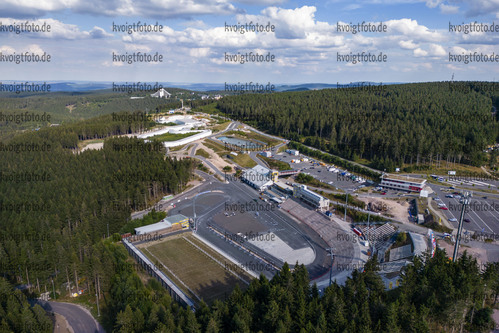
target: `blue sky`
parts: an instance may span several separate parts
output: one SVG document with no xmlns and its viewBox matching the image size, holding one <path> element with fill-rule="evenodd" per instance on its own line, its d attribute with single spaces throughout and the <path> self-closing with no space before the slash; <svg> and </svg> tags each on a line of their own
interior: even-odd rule
<svg viewBox="0 0 499 333">
<path fill-rule="evenodd" d="M 45 22 L 51 25 L 51 33 L 20 33 L 0 32 L 0 51 L 4 55 L 23 52 L 46 53 L 51 55 L 51 63 L 22 63 L 0 62 L 1 80 L 53 81 L 58 80 L 99 81 L 149 81 L 196 83 L 251 82 L 283 84 L 316 82 L 325 83 L 345 83 L 358 81 L 407 82 L 448 81 L 454 73 L 455 80 L 499 81 L 499 63 L 477 63 L 449 62 L 449 54 L 458 55 L 465 53 L 499 54 L 499 33 L 469 33 L 449 32 L 449 25 L 474 22 L 499 25 L 499 0 L 394 0 L 343 1 L 339 0 L 313 1 L 260 0 L 149 0 L 145 1 L 49 0 L 3 0 L 0 4 L 0 22 L 4 25 L 29 21 L 41 24 Z M 163 33 L 124 33 L 111 31 L 113 21 L 120 24 L 138 22 L 163 25 Z M 275 63 L 227 63 L 224 56 L 225 52 L 233 54 L 250 52 L 275 55 Z M 125 64 L 113 61 L 112 52 L 119 54 L 138 52 L 163 55 L 163 62 Z M 368 22 L 378 25 L 381 21 L 387 25 L 387 31 L 379 33 L 350 33 L 337 31 L 337 22 L 354 24 Z M 387 56 L 387 62 L 367 63 L 337 62 L 337 54 L 347 55 L 351 52 L 382 53 Z M 269 22 L 275 26 L 275 32 L 250 33 L 226 32 L 223 24 L 248 23 L 252 21 L 265 25 Z"/>
</svg>

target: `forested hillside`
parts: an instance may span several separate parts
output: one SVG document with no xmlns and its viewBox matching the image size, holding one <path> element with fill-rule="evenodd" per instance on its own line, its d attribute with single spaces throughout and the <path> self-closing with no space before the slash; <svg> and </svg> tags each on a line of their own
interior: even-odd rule
<svg viewBox="0 0 499 333">
<path fill-rule="evenodd" d="M 314 91 L 271 94 L 251 94 L 226 97 L 218 102 L 218 110 L 232 118 L 248 122 L 270 133 L 303 143 L 351 160 L 367 159 L 372 167 L 389 171 L 404 164 L 419 164 L 430 163 L 436 160 L 468 164 L 479 166 L 486 163 L 486 156 L 483 152 L 486 146 L 499 141 L 499 113 L 493 107 L 493 101 L 497 105 L 499 91 L 493 83 L 478 84 L 462 82 L 442 82 L 395 85 L 389 86 L 380 91 L 365 91 L 357 89 L 329 89 Z"/>
<path fill-rule="evenodd" d="M 31 306 L 27 299 L 26 295 L 20 291 L 14 289 L 12 285 L 8 283 L 5 279 L 0 277 L 0 332 L 33 332 L 48 333 L 53 332 L 53 324 L 47 313 L 39 305 Z"/>
<path fill-rule="evenodd" d="M 56 289 L 67 294 L 61 284 L 70 280 L 72 285 L 81 283 L 80 288 L 91 290 L 95 287 L 96 276 L 108 269 L 99 262 L 99 249 L 94 246 L 104 237 L 118 231 L 126 224 L 132 210 L 144 209 L 166 194 L 182 192 L 191 177 L 193 168 L 191 161 L 165 158 L 163 146 L 156 142 L 146 143 L 140 139 L 123 137 L 106 139 L 102 150 L 88 150 L 77 154 L 77 140 L 89 138 L 103 138 L 147 128 L 149 122 L 140 117 L 130 117 L 130 121 L 118 121 L 109 115 L 77 124 L 43 129 L 19 135 L 8 141 L 0 143 L 0 275 L 13 283 L 31 284 L 34 291 L 44 291 L 54 278 Z"/>
<path fill-rule="evenodd" d="M 216 301 L 210 308 L 203 304 L 194 313 L 183 309 L 173 302 L 162 287 L 155 281 L 150 280 L 144 288 L 131 265 L 123 263 L 127 255 L 122 245 L 107 243 L 98 245 L 104 255 L 98 259 L 108 268 L 101 277 L 104 281 L 109 282 L 110 292 L 104 311 L 105 326 L 117 332 L 273 332 L 335 333 L 346 332 L 456 332 L 489 332 L 494 325 L 491 319 L 492 307 L 497 301 L 499 290 L 499 263 L 490 264 L 481 274 L 478 263 L 466 254 L 455 263 L 450 261 L 443 251 L 438 250 L 434 258 L 416 259 L 414 265 L 406 267 L 401 287 L 391 291 L 386 291 L 380 277 L 377 273 L 376 258 L 367 263 L 363 273 L 355 271 L 343 287 L 334 283 L 320 296 L 316 287 L 310 286 L 306 269 L 303 265 L 296 266 L 295 272 L 290 272 L 287 265 L 270 281 L 263 276 L 253 280 L 248 289 L 243 292 L 236 288 L 226 300 Z"/>
<path fill-rule="evenodd" d="M 166 99 L 149 97 L 146 93 L 135 94 L 121 93 L 111 93 L 110 90 L 81 92 L 59 92 L 39 94 L 30 94 L 0 93 L 0 140 L 10 139 L 16 131 L 31 130 L 51 124 L 72 123 L 112 113 L 118 110 L 133 112 L 139 111 L 151 114 L 181 107 L 181 101 L 175 98 Z M 37 115 L 40 121 L 6 121 L 13 115 L 25 114 L 26 113 Z M 178 94 L 178 98 L 191 98 L 189 91 L 175 88 L 167 88 L 173 95 Z M 196 100 L 190 101 L 184 100 L 184 106 L 194 106 L 206 104 L 212 100 Z M 130 96 L 147 96 L 142 99 L 130 99 Z M 47 116 L 50 120 L 46 122 Z"/>
</svg>

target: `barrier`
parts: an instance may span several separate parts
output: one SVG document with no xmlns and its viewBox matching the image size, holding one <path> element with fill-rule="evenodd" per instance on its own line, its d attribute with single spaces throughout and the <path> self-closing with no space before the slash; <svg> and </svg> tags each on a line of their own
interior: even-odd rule
<svg viewBox="0 0 499 333">
<path fill-rule="evenodd" d="M 125 247 L 131 256 L 141 264 L 144 269 L 153 277 L 156 278 L 169 293 L 171 297 L 182 305 L 189 308 L 194 311 L 195 309 L 195 303 L 184 293 L 178 287 L 143 254 L 131 243 L 127 239 L 123 239 L 123 243 Z"/>
</svg>

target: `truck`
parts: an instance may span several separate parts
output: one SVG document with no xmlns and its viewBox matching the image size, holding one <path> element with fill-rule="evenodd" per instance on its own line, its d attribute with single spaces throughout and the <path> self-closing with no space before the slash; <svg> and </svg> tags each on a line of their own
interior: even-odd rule
<svg viewBox="0 0 499 333">
<path fill-rule="evenodd" d="M 359 236 L 360 237 L 362 237 L 362 233 L 359 229 L 355 228 L 353 228 L 353 232 Z"/>
<path fill-rule="evenodd" d="M 279 204 L 283 203 L 281 202 L 283 201 L 275 197 L 273 197 L 269 199 L 275 202 L 275 203 Z"/>
</svg>

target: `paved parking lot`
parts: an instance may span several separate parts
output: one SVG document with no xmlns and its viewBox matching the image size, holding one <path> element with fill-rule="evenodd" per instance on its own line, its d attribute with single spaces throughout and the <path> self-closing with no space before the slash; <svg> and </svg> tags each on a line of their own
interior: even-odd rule
<svg viewBox="0 0 499 333">
<path fill-rule="evenodd" d="M 341 175 L 340 173 L 346 169 L 340 169 L 339 173 L 328 171 L 328 167 L 319 165 L 314 165 L 313 162 L 319 162 L 303 155 L 297 156 L 291 155 L 285 152 L 281 152 L 272 158 L 289 163 L 292 168 L 300 170 L 304 173 L 310 174 L 316 179 L 345 191 L 351 191 L 357 188 L 364 183 L 355 182 L 347 177 Z M 302 158 L 308 158 L 309 162 L 291 163 L 291 160 L 301 159 Z"/>
<path fill-rule="evenodd" d="M 471 200 L 468 210 L 465 212 L 463 228 L 470 231 L 489 234 L 492 233 L 499 234 L 499 200 L 492 195 L 475 193 Z M 433 200 L 437 203 L 443 202 L 448 209 L 441 212 L 449 219 L 454 219 L 459 220 L 461 212 L 462 205 L 453 193 L 454 192 L 463 192 L 460 190 L 447 188 L 445 191 L 441 190 L 442 187 L 432 186 L 437 196 L 440 200 Z M 458 222 L 449 221 L 454 228 L 458 227 Z M 451 198 L 447 198 L 446 196 L 451 194 L 455 197 Z"/>
</svg>

